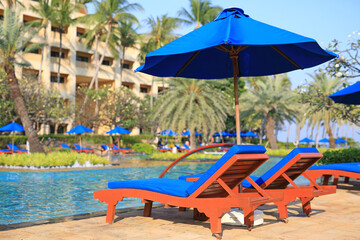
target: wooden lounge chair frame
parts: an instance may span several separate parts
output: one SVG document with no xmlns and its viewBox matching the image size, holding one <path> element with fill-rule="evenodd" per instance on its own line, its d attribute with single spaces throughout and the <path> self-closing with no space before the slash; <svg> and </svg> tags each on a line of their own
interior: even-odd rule
<svg viewBox="0 0 360 240">
<path fill-rule="evenodd" d="M 13 146 L 15 147 L 20 150 L 15 150 L 15 148 L 13 150 L 10 146 L 10 144 L 7 144 L 7 147 L 9 151 L 10 149 L 11 153 L 18 153 L 22 154 L 24 153 L 28 153 L 28 150 L 26 149 L 22 149 L 18 148 L 15 144 Z"/>
<path fill-rule="evenodd" d="M 84 148 L 80 145 L 78 144 L 74 144 L 76 151 L 77 149 L 80 153 L 83 152 L 87 154 L 90 153 L 95 153 L 95 150 L 94 149 L 90 149 Z M 79 148 L 77 147 L 78 145 L 79 147 Z"/>
<path fill-rule="evenodd" d="M 80 150 L 74 149 L 69 146 L 66 144 L 62 144 L 60 145 L 62 149 L 67 149 L 73 151 L 71 152 L 75 152 L 79 153 L 82 151 Z M 66 147 L 62 146 L 64 145 L 68 146 Z"/>
<path fill-rule="evenodd" d="M 306 173 L 314 179 L 316 179 L 320 177 L 323 177 L 322 184 L 325 185 L 329 185 L 329 181 L 332 176 L 333 176 L 333 180 L 332 185 L 338 186 L 337 185 L 340 177 L 344 177 L 344 183 L 349 183 L 350 178 L 354 178 L 356 180 L 360 180 L 360 173 L 350 171 L 331 169 L 309 169 Z M 355 166 L 358 163 L 354 163 Z M 358 166 L 360 169 L 360 164 Z M 347 164 L 349 163 L 344 163 Z"/>
<path fill-rule="evenodd" d="M 0 155 L 3 154 L 12 154 L 12 151 L 8 149 L 0 149 Z"/>
<path fill-rule="evenodd" d="M 237 185 L 254 171 L 269 158 L 267 154 L 235 154 L 228 160 L 213 174 L 195 190 L 192 194 L 187 197 L 179 197 L 161 193 L 146 190 L 132 189 L 111 189 L 96 191 L 94 193 L 94 198 L 100 201 L 108 203 L 106 221 L 108 223 L 114 223 L 115 208 L 118 201 L 122 201 L 124 197 L 133 197 L 140 198 L 145 205 L 144 210 L 144 216 L 151 217 L 152 202 L 157 202 L 164 203 L 166 208 L 176 206 L 183 208 L 195 208 L 200 212 L 206 214 L 209 218 L 211 231 L 217 238 L 221 238 L 222 229 L 221 222 L 221 218 L 222 214 L 228 212 L 235 207 L 244 209 L 245 215 L 251 213 L 258 206 L 269 202 L 282 201 L 278 194 L 275 198 L 269 191 L 268 196 L 254 195 L 256 197 L 236 193 Z"/>
<path fill-rule="evenodd" d="M 283 192 L 283 200 L 274 202 L 278 206 L 279 219 L 282 219 L 286 224 L 288 216 L 287 206 L 289 202 L 294 201 L 298 198 L 301 200 L 303 212 L 309 217 L 311 213 L 311 206 L 310 202 L 314 198 L 322 195 L 331 194 L 336 192 L 336 187 L 330 186 L 321 186 L 317 184 L 314 178 L 305 171 L 324 156 L 320 153 L 313 152 L 315 153 L 299 153 L 262 184 L 259 187 L 249 176 L 245 179 L 250 182 L 254 188 L 241 188 L 242 195 L 255 196 L 259 195 L 264 196 L 268 196 L 268 191 Z M 310 181 L 310 186 L 298 186 L 294 181 L 300 174 Z M 272 194 L 276 196 L 274 192 Z M 253 215 L 249 216 L 253 218 Z M 288 186 L 290 184 L 293 186 Z"/>
<path fill-rule="evenodd" d="M 129 153 L 132 152 L 132 149 L 123 149 L 118 146 L 114 144 L 111 144 L 112 149 L 113 149 L 123 154 Z"/>
</svg>

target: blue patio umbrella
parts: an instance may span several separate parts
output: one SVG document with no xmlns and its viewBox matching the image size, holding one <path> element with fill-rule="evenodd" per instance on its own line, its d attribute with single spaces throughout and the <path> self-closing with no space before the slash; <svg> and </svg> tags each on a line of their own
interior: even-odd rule
<svg viewBox="0 0 360 240">
<path fill-rule="evenodd" d="M 8 131 L 12 132 L 12 144 L 14 147 L 14 141 L 15 131 L 23 132 L 25 131 L 23 126 L 15 122 L 11 122 L 13 123 L 10 123 L 4 126 L 0 127 L 0 131 Z"/>
<path fill-rule="evenodd" d="M 360 105 L 360 82 L 358 82 L 345 88 L 337 92 L 336 92 L 329 96 L 331 98 L 337 103 L 350 104 Z"/>
<path fill-rule="evenodd" d="M 301 143 L 314 143 L 315 141 L 308 138 L 303 138 L 305 139 L 302 139 L 298 142 Z"/>
<path fill-rule="evenodd" d="M 167 130 L 161 131 L 163 132 L 158 132 L 157 135 L 170 136 L 174 135 L 174 136 L 178 135 L 175 131 L 166 129 Z"/>
<path fill-rule="evenodd" d="M 190 130 L 186 130 L 188 131 L 182 133 L 181 135 L 186 136 L 190 136 Z M 203 134 L 195 131 L 195 136 L 198 136 Z"/>
<path fill-rule="evenodd" d="M 119 126 L 116 126 L 116 127 L 107 132 L 105 133 L 107 134 L 111 134 L 109 135 L 116 134 L 130 134 L 131 132 L 131 131 L 126 129 Z"/>
<path fill-rule="evenodd" d="M 315 66 L 337 57 L 337 55 L 322 49 L 314 39 L 308 38 L 255 20 L 246 15 L 241 8 L 229 8 L 223 10 L 215 20 L 201 27 L 146 55 L 145 63 L 135 70 L 159 77 L 179 77 L 205 79 L 216 79 L 234 77 L 234 83 L 237 143 L 240 144 L 240 122 L 238 96 L 238 76 L 262 76 L 282 73 Z"/>
<path fill-rule="evenodd" d="M 336 145 L 337 144 L 348 143 L 348 141 L 344 139 L 340 138 L 339 138 L 335 140 Z"/>
<path fill-rule="evenodd" d="M 329 143 L 329 140 L 326 138 L 322 138 L 324 139 L 319 140 L 319 143 Z"/>
<path fill-rule="evenodd" d="M 219 132 L 221 133 L 216 133 L 212 136 L 215 137 L 222 136 L 223 137 L 234 136 L 230 133 L 226 132 Z"/>
<path fill-rule="evenodd" d="M 255 132 L 249 131 L 245 133 L 244 136 L 245 137 L 259 137 L 259 135 L 254 133 Z"/>
<path fill-rule="evenodd" d="M 82 125 L 78 125 L 67 132 L 69 134 L 80 134 L 80 146 L 81 144 L 81 134 L 84 133 L 91 133 L 95 131 Z"/>
</svg>

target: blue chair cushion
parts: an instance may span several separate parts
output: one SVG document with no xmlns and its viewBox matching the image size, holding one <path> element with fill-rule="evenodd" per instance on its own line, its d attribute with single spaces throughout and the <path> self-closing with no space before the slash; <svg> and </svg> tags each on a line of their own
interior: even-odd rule
<svg viewBox="0 0 360 240">
<path fill-rule="evenodd" d="M 181 180 L 173 179 L 156 178 L 154 179 L 143 179 L 126 181 L 108 182 L 108 188 L 113 189 L 139 189 L 151 191 L 180 197 L 188 197 L 189 195 L 186 190 L 194 183 Z"/>
<path fill-rule="evenodd" d="M 310 167 L 309 170 L 319 170 L 323 169 L 330 170 L 338 170 L 351 172 L 360 173 L 360 166 L 358 166 L 360 163 L 333 163 L 335 164 L 323 165 L 318 165 Z"/>
<path fill-rule="evenodd" d="M 255 182 L 259 185 L 263 184 L 265 182 L 277 172 L 285 165 L 297 155 L 297 154 L 302 153 L 318 153 L 318 150 L 315 148 L 295 148 L 287 155 L 274 166 L 258 178 L 257 178 Z"/>
<path fill-rule="evenodd" d="M 199 178 L 204 174 L 200 173 L 202 174 L 197 174 L 189 175 L 179 176 L 178 180 L 179 178 L 179 180 L 183 180 L 187 181 L 188 178 Z"/>
<path fill-rule="evenodd" d="M 260 145 L 235 145 L 229 149 L 221 158 L 208 169 L 205 173 L 201 174 L 201 176 L 195 183 L 190 186 L 187 190 L 188 195 L 190 195 L 194 192 L 203 184 L 217 171 L 232 157 L 236 154 L 259 154 L 264 153 L 266 152 L 266 148 L 264 146 Z"/>
</svg>

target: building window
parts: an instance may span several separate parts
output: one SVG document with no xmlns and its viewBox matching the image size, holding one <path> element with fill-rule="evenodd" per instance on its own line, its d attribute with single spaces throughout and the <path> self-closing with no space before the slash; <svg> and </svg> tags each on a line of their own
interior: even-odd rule
<svg viewBox="0 0 360 240">
<path fill-rule="evenodd" d="M 143 93 L 148 93 L 148 88 L 146 87 L 140 87 L 140 92 Z"/>
<path fill-rule="evenodd" d="M 84 34 L 84 33 L 77 31 L 76 36 L 79 37 L 83 36 Z"/>
<path fill-rule="evenodd" d="M 65 33 L 65 31 L 64 30 L 60 30 L 60 28 L 53 26 L 51 26 L 51 31 L 55 32 L 59 32 L 60 34 L 60 32 Z"/>
<path fill-rule="evenodd" d="M 55 51 L 51 51 L 51 57 L 57 57 L 58 59 L 59 55 L 59 52 Z M 61 58 L 65 58 L 65 53 L 63 52 L 62 51 Z"/>
<path fill-rule="evenodd" d="M 4 18 L 4 16 L 2 15 L 0 15 L 0 20 L 3 20 Z"/>
<path fill-rule="evenodd" d="M 122 68 L 126 69 L 130 69 L 130 64 L 123 63 L 122 66 Z"/>
<path fill-rule="evenodd" d="M 89 62 L 89 58 L 88 57 L 76 55 L 76 61 L 85 62 Z"/>
<path fill-rule="evenodd" d="M 34 49 L 36 50 L 32 50 L 28 53 L 39 54 L 40 54 L 40 49 Z"/>
<path fill-rule="evenodd" d="M 53 83 L 57 83 L 58 78 L 56 78 L 58 77 L 53 75 L 51 76 L 50 77 L 50 81 Z M 60 83 L 64 83 L 65 82 L 65 78 L 60 76 Z"/>
<path fill-rule="evenodd" d="M 102 65 L 105 65 L 110 66 L 111 64 L 110 60 L 103 60 L 102 63 Z"/>
<path fill-rule="evenodd" d="M 121 85 L 126 88 L 130 89 L 130 86 L 128 85 L 123 85 L 125 84 Z"/>
</svg>

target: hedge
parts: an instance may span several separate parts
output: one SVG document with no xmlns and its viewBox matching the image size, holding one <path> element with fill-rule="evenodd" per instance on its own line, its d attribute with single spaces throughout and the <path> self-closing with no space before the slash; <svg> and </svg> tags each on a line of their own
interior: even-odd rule
<svg viewBox="0 0 360 240">
<path fill-rule="evenodd" d="M 360 162 L 360 149 L 354 148 L 348 148 L 344 149 L 334 150 L 324 152 L 324 157 L 317 163 L 320 164 L 328 164 L 337 163 L 356 162 Z"/>
</svg>

